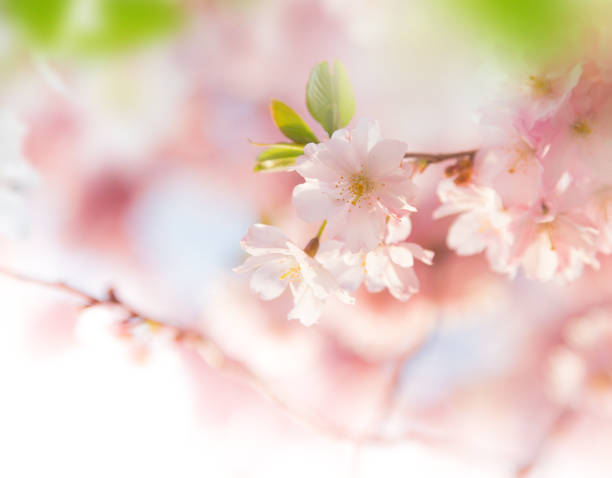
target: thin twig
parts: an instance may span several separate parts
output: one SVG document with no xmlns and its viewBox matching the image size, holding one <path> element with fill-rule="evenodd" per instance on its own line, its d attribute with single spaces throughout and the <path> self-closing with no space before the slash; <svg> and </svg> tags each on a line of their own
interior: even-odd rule
<svg viewBox="0 0 612 478">
<path fill-rule="evenodd" d="M 460 151 L 461 152 L 443 153 L 437 154 L 431 153 L 409 152 L 404 154 L 404 158 L 409 158 L 422 159 L 426 161 L 431 164 L 451 159 L 468 158 L 473 159 L 479 150 L 475 149 L 474 150 Z"/>
<path fill-rule="evenodd" d="M 376 431 L 360 433 L 349 430 L 315 413 L 303 410 L 289 403 L 274 391 L 258 373 L 244 361 L 232 356 L 202 331 L 168 324 L 163 321 L 144 314 L 122 300 L 114 290 L 110 288 L 105 298 L 98 298 L 78 288 L 61 281 L 49 281 L 32 277 L 4 268 L 0 268 L 0 274 L 18 281 L 58 291 L 83 301 L 83 307 L 106 306 L 117 307 L 125 312 L 127 317 L 122 323 L 128 327 L 144 324 L 149 325 L 152 329 L 172 332 L 176 342 L 194 347 L 209 366 L 223 373 L 245 381 L 282 409 L 292 419 L 331 438 L 361 444 L 387 445 L 404 443 L 410 441 L 417 441 L 437 446 L 444 444 L 481 454 L 493 452 L 477 446 L 470 446 L 442 431 L 429 429 L 412 428 L 393 436 L 383 435 Z M 389 385 L 389 394 L 397 386 L 401 370 L 400 361 L 394 370 Z M 385 399 L 385 406 L 389 404 L 389 395 Z M 493 453 L 507 455 L 494 449 Z"/>
</svg>

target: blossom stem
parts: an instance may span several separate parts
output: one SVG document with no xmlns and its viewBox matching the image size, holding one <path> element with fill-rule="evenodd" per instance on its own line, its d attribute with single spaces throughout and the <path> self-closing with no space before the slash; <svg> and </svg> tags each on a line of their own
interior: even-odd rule
<svg viewBox="0 0 612 478">
<path fill-rule="evenodd" d="M 316 236 L 319 240 L 327 224 L 327 220 L 324 220 L 321 225 Z"/>
<path fill-rule="evenodd" d="M 324 230 L 328 220 L 324 220 L 319 229 L 317 235 L 313 237 L 303 249 L 305 253 L 311 257 L 314 257 L 318 251 L 320 243 L 320 237 Z"/>
</svg>

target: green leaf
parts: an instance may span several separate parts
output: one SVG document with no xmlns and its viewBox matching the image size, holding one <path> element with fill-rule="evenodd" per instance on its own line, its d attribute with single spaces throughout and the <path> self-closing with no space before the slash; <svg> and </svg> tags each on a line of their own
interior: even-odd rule
<svg viewBox="0 0 612 478">
<path fill-rule="evenodd" d="M 262 161 L 271 159 L 284 158 L 295 158 L 304 154 L 304 145 L 280 144 L 276 144 L 259 154 L 256 161 Z"/>
<path fill-rule="evenodd" d="M 333 74 L 330 70 L 328 63 L 324 61 L 315 66 L 310 75 L 306 89 L 306 99 L 308 110 L 316 121 L 320 123 L 330 136 L 335 131 L 347 125 L 350 121 L 355 111 L 354 93 L 346 69 L 340 61 L 336 60 L 333 65 Z"/>
<path fill-rule="evenodd" d="M 54 42 L 64 27 L 65 20 L 74 0 L 2 0 L 0 4 L 6 17 L 17 25 L 27 36 L 32 41 L 37 44 L 42 44 Z"/>
<path fill-rule="evenodd" d="M 71 53 L 100 54 L 115 53 L 147 44 L 177 30 L 182 24 L 184 16 L 184 8 L 176 0 L 91 0 L 91 8 L 95 15 L 95 23 L 91 25 L 84 25 L 78 22 L 72 14 L 73 10 L 80 7 L 83 0 L 0 0 L 0 7 L 7 20 L 13 23 L 35 47 L 50 51 L 55 50 Z"/>
<path fill-rule="evenodd" d="M 581 11 L 585 10 L 584 2 L 570 2 L 563 0 L 447 0 L 441 4 L 448 8 L 455 19 L 464 22 L 471 32 L 476 32 L 481 42 L 492 43 L 505 53 L 515 52 L 521 59 L 540 60 L 547 63 L 558 55 L 565 57 L 571 57 L 570 51 L 575 43 L 579 43 L 584 33 L 580 31 L 585 23 L 581 19 Z"/>
<path fill-rule="evenodd" d="M 177 2 L 170 2 L 166 0 L 98 0 L 100 23 L 96 28 L 83 34 L 79 34 L 69 38 L 82 51 L 89 53 L 99 53 L 120 51 L 145 44 L 178 29 L 183 19 L 183 14 Z"/>
<path fill-rule="evenodd" d="M 254 172 L 276 172 L 285 170 L 289 167 L 294 166 L 296 162 L 296 158 L 295 157 L 291 158 L 281 158 L 262 161 L 257 163 L 254 167 Z"/>
<path fill-rule="evenodd" d="M 305 147 L 301 145 L 281 144 L 277 144 L 262 152 L 257 158 L 257 162 L 254 168 L 254 172 L 271 172 L 284 170 L 296 164 L 296 158 L 302 155 Z"/>
<path fill-rule="evenodd" d="M 339 60 L 335 60 L 333 67 L 333 73 L 334 87 L 339 113 L 339 124 L 336 129 L 342 128 L 348 125 L 352 118 L 355 112 L 355 102 L 353 89 L 347 72 L 343 64 Z"/>
<path fill-rule="evenodd" d="M 274 122 L 285 136 L 298 144 L 318 143 L 318 140 L 309 127 L 295 111 L 285 104 L 277 100 L 271 100 L 270 108 Z"/>
</svg>

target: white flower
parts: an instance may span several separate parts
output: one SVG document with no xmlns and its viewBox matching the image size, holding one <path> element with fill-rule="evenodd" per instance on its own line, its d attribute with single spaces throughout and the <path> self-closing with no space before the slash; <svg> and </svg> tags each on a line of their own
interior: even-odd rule
<svg viewBox="0 0 612 478">
<path fill-rule="evenodd" d="M 325 302 L 331 294 L 347 303 L 353 303 L 354 299 L 340 287 L 330 272 L 323 268 L 321 263 L 307 255 L 304 251 L 292 242 L 279 230 L 271 226 L 257 224 L 251 227 L 241 243 L 244 250 L 251 255 L 242 265 L 234 269 L 237 272 L 251 272 L 250 287 L 266 301 L 279 297 L 288 286 L 294 298 L 294 306 L 289 313 L 288 319 L 298 319 L 305 325 L 316 323 Z"/>
<path fill-rule="evenodd" d="M 385 231 L 385 222 L 388 216 L 399 218 L 416 209 L 410 204 L 415 192 L 415 185 L 401 166 L 407 145 L 399 141 L 381 139 L 378 123 L 369 121 L 361 121 L 355 130 L 337 130 L 326 143 L 308 145 L 305 149 L 305 155 L 299 158 L 296 170 L 305 178 L 305 182 L 294 189 L 293 202 L 299 215 L 306 221 L 312 222 L 328 220 L 326 233 L 333 239 L 343 240 L 350 251 L 372 250 L 382 242 Z"/>
<path fill-rule="evenodd" d="M 415 258 L 431 266 L 434 253 L 414 243 L 404 242 L 393 244 L 383 244 L 368 252 L 354 253 L 343 251 L 342 244 L 337 241 L 331 241 L 322 244 L 318 256 L 322 263 L 331 271 L 345 289 L 355 291 L 364 282 L 369 292 L 379 292 L 387 288 L 396 299 L 406 301 L 419 290 L 419 282 L 413 267 Z"/>
<path fill-rule="evenodd" d="M 447 238 L 447 244 L 449 248 L 454 250 L 460 255 L 473 255 L 485 251 L 490 264 L 495 271 L 505 273 L 510 273 L 514 271 L 515 267 L 509 265 L 509 259 L 510 249 L 513 243 L 513 236 L 510 230 L 512 218 L 504 209 L 498 194 L 491 188 L 476 185 L 458 186 L 451 180 L 440 182 L 438 189 L 438 195 L 443 205 L 434 211 L 434 219 L 450 215 L 460 214 L 450 227 Z"/>
<path fill-rule="evenodd" d="M 434 253 L 414 243 L 403 243 L 380 246 L 366 255 L 364 270 L 366 288 L 371 292 L 379 292 L 386 288 L 398 300 L 406 302 L 414 293 L 418 292 L 420 284 L 413 268 L 415 257 L 428 265 L 432 264 Z"/>
<path fill-rule="evenodd" d="M 598 269 L 599 264 L 596 258 L 598 231 L 588 225 L 586 219 L 581 214 L 557 213 L 539 214 L 531 210 L 524 214 L 516 223 L 515 227 L 517 240 L 516 245 L 512 254 L 522 266 L 528 278 L 545 282 L 555 279 L 561 282 L 574 280 L 581 276 L 585 264 Z"/>
</svg>

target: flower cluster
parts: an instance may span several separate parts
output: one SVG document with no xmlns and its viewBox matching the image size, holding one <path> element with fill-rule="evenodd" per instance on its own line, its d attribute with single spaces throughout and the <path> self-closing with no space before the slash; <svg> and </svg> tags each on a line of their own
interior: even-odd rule
<svg viewBox="0 0 612 478">
<path fill-rule="evenodd" d="M 243 249 L 251 256 L 236 271 L 251 271 L 251 286 L 264 300 L 274 299 L 289 287 L 294 299 L 294 306 L 289 315 L 289 319 L 298 319 L 306 325 L 314 323 L 320 315 L 322 306 L 329 296 L 334 296 L 347 303 L 355 302 L 350 293 L 356 291 L 363 282 L 370 292 L 379 292 L 386 288 L 395 298 L 405 301 L 419 289 L 419 283 L 413 268 L 415 258 L 430 265 L 434 254 L 407 240 L 411 227 L 409 215 L 416 210 L 413 205 L 415 189 L 408 170 L 403 167 L 406 145 L 399 141 L 382 139 L 378 123 L 364 120 L 353 130 L 341 129 L 334 132 L 328 142 L 307 144 L 304 149 L 304 155 L 297 158 L 295 170 L 306 180 L 294 189 L 293 202 L 300 217 L 307 222 L 324 222 L 319 233 L 303 250 L 276 228 L 259 224 L 252 226 L 242 242 Z M 328 241 L 319 241 L 324 229 Z"/>
<path fill-rule="evenodd" d="M 448 233 L 448 246 L 462 256 L 485 251 L 493 270 L 513 275 L 521 267 L 527 277 L 541 281 L 569 281 L 580 276 L 585 265 L 598 267 L 597 252 L 610 253 L 612 249 L 612 134 L 612 83 L 601 64 L 595 61 L 585 62 L 528 78 L 524 85 L 511 94 L 509 101 L 493 105 L 481 118 L 485 141 L 472 162 L 468 182 L 449 178 L 439 184 L 438 193 L 442 205 L 435 213 L 436 217 L 458 214 Z"/>
<path fill-rule="evenodd" d="M 342 128 L 350 120 L 354 106 L 345 70 L 337 62 L 331 74 L 326 63 L 315 66 L 307 87 L 307 104 L 312 115 L 330 133 L 330 139 L 322 143 L 294 111 L 278 101 L 272 104 L 273 117 L 281 130 L 295 144 L 277 143 L 259 156 L 255 171 L 293 169 L 305 179 L 293 190 L 293 203 L 300 218 L 308 222 L 323 222 L 318 235 L 302 250 L 277 231 L 257 225 L 243 241 L 243 248 L 253 256 L 238 270 L 254 270 L 251 285 L 265 300 L 279 295 L 289 283 L 296 305 L 290 316 L 306 323 L 315 322 L 327 297 L 334 294 L 346 302 L 363 283 L 371 293 L 387 289 L 395 298 L 405 301 L 420 288 L 413 267 L 415 258 L 430 265 L 434 254 L 406 240 L 410 233 L 416 187 L 411 178 L 433 163 L 446 162 L 446 177 L 436 188 L 441 204 L 434 212 L 434 218 L 456 215 L 447 235 L 447 245 L 461 255 L 485 253 L 493 271 L 514 276 L 520 269 L 529 279 L 567 281 L 579 278 L 585 266 L 599 267 L 597 253 L 612 253 L 612 77 L 604 62 L 591 59 L 532 76 L 511 91 L 506 100 L 493 102 L 481 116 L 483 139 L 480 149 L 448 154 L 411 153 L 404 142 L 382 139 L 377 122 L 362 121 L 352 130 Z M 320 243 L 321 233 L 326 227 L 326 242 Z"/>
</svg>

